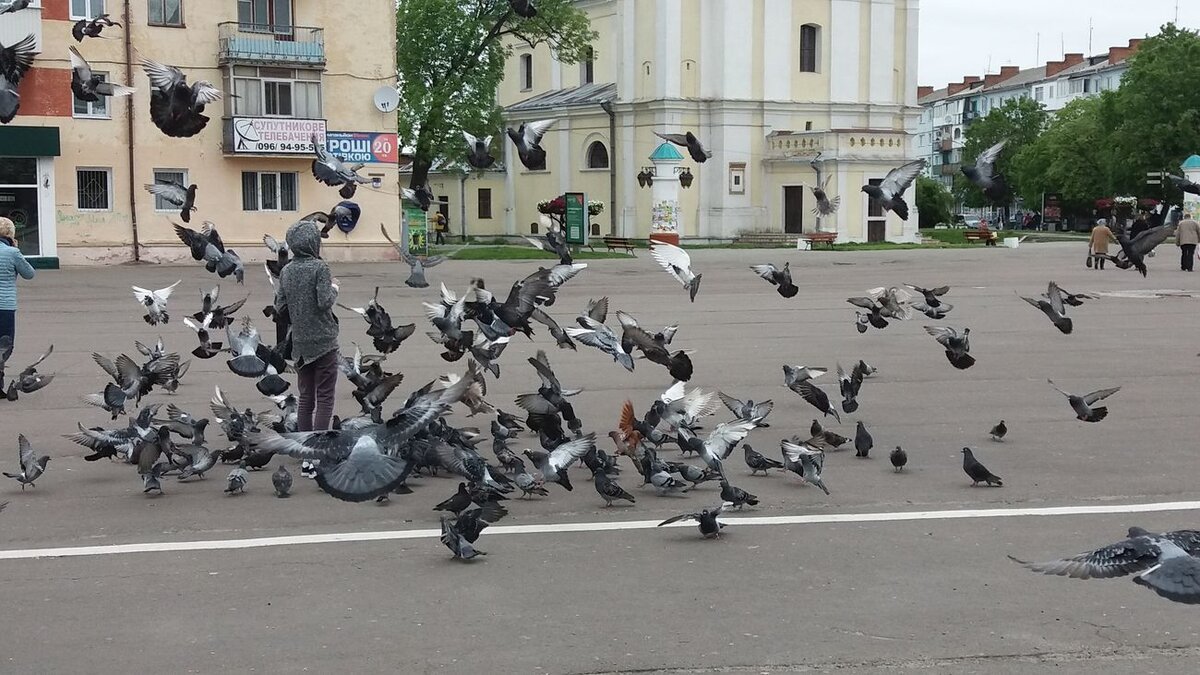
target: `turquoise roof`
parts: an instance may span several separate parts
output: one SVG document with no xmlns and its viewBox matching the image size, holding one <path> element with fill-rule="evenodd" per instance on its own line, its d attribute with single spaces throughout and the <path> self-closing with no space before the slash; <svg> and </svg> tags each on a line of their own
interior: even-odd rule
<svg viewBox="0 0 1200 675">
<path fill-rule="evenodd" d="M 1184 170 L 1193 170 L 1200 169 L 1200 155 L 1193 154 L 1182 164 L 1181 168 Z"/>
<path fill-rule="evenodd" d="M 670 161 L 681 161 L 685 158 L 674 145 L 668 142 L 662 142 L 654 151 L 649 158 L 651 162 Z"/>
</svg>

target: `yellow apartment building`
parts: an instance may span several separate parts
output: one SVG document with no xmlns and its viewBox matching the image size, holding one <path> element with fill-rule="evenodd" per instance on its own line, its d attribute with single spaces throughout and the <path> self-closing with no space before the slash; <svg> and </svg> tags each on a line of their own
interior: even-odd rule
<svg viewBox="0 0 1200 675">
<path fill-rule="evenodd" d="M 838 232 L 840 241 L 910 241 L 918 237 L 916 212 L 905 222 L 870 205 L 861 187 L 918 154 L 912 143 L 921 111 L 916 104 L 919 0 L 578 0 L 599 36 L 590 62 L 562 65 L 546 45 L 533 49 L 516 43 L 498 99 L 510 124 L 553 117 L 558 122 L 541 143 L 548 153 L 547 171 L 529 172 L 518 161 L 511 143 L 504 140 L 503 170 L 465 177 L 432 176 L 434 193 L 447 197 L 454 234 L 464 225 L 469 235 L 526 234 L 538 219 L 537 202 L 573 190 L 606 204 L 605 212 L 594 220 L 600 233 L 642 238 L 649 234 L 657 197 L 637 180 L 662 142 L 651 133 L 693 130 L 714 156 L 700 166 L 687 157 L 658 166 L 654 182 L 679 180 L 673 166 L 692 172 L 692 188 L 678 190 L 678 233 L 685 238 L 729 239 L 749 230 L 799 234 L 818 229 L 812 195 L 803 187 L 829 177 L 829 195 L 842 197 L 840 212 L 820 223 L 821 230 Z"/>
<path fill-rule="evenodd" d="M 341 200 L 336 190 L 317 182 L 311 175 L 308 136 L 315 132 L 338 155 L 368 164 L 360 173 L 378 180 L 378 185 L 363 185 L 353 199 L 363 211 L 358 227 L 346 235 L 336 229 L 323 252 L 330 259 L 381 259 L 390 249 L 379 234 L 379 222 L 398 228 L 400 217 L 395 108 L 384 90 L 395 90 L 395 9 L 392 0 L 335 3 L 316 0 L 40 0 L 27 10 L 0 17 L 0 43 L 10 45 L 31 33 L 37 38 L 38 57 L 20 87 L 22 109 L 12 124 L 0 126 L 0 215 L 16 216 L 23 250 L 44 265 L 116 263 L 137 259 L 154 262 L 175 260 L 188 255 L 170 228 L 178 213 L 143 189 L 157 178 L 199 185 L 192 228 L 214 221 L 227 244 L 249 261 L 263 257 L 262 234 L 280 235 L 298 217 L 317 210 L 327 211 Z M 150 86 L 136 55 L 181 68 L 191 82 L 207 79 L 228 95 L 205 111 L 211 120 L 201 134 L 185 139 L 167 137 L 154 126 L 149 115 Z M 137 89 L 135 95 L 90 104 L 73 98 L 68 52 L 75 44 L 94 70 Z M 106 13 L 125 27 L 105 28 L 102 39 L 73 40 L 71 29 L 76 20 Z"/>
</svg>

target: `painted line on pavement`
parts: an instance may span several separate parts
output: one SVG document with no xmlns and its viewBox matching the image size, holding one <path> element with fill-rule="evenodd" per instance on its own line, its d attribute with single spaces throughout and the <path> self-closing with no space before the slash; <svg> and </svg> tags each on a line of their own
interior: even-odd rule
<svg viewBox="0 0 1200 675">
<path fill-rule="evenodd" d="M 1200 508 L 1200 501 L 1137 504 L 1120 504 L 1027 508 L 1007 508 L 873 513 L 823 514 L 785 516 L 739 516 L 722 518 L 729 526 L 756 525 L 762 526 L 841 523 L 871 523 L 905 521 L 969 519 L 989 518 L 1100 515 L 1196 510 Z M 0 560 L 10 560 L 150 553 L 241 549 L 287 546 L 435 538 L 441 536 L 438 528 L 388 531 L 332 533 L 240 539 L 159 542 L 34 549 L 0 550 Z M 489 527 L 486 533 L 490 536 L 524 534 L 567 533 L 655 529 L 660 521 L 654 520 L 557 523 Z M 682 522 L 667 527 L 695 527 L 694 523 Z"/>
</svg>

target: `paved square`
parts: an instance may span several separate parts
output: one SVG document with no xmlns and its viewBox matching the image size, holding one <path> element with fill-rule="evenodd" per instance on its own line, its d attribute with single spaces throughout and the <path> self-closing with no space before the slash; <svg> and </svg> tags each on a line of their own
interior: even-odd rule
<svg viewBox="0 0 1200 675">
<path fill-rule="evenodd" d="M 83 461 L 81 449 L 61 437 L 76 426 L 109 425 L 108 414 L 82 405 L 80 395 L 100 391 L 106 379 L 89 354 L 134 353 L 132 342 L 163 336 L 170 349 L 188 352 L 195 337 L 179 320 L 215 281 L 198 266 L 136 266 L 44 272 L 22 287 L 14 370 L 54 342 L 45 370 L 59 374 L 49 389 L 0 406 L 0 467 L 14 470 L 18 432 L 55 459 L 35 490 L 2 483 L 4 551 L 311 535 L 419 531 L 410 538 L 247 548 L 0 560 L 9 609 L 0 620 L 6 672 L 99 672 L 143 668 L 196 672 L 648 672 L 677 669 L 687 672 L 906 667 L 945 672 L 1035 672 L 1052 663 L 1064 672 L 1192 672 L 1200 641 L 1198 615 L 1125 580 L 1085 582 L 1035 576 L 1004 557 L 1048 559 L 1117 540 L 1131 524 L 1158 530 L 1196 526 L 1189 510 L 1119 513 L 1122 506 L 1196 501 L 1197 304 L 1197 277 L 1179 272 L 1174 247 L 1152 259 L 1150 275 L 1084 269 L 1082 244 L 1040 244 L 1014 250 L 972 249 L 845 253 L 726 250 L 696 250 L 692 260 L 705 279 L 696 303 L 643 252 L 627 260 L 597 261 L 564 288 L 551 312 L 563 326 L 601 294 L 648 325 L 680 323 L 676 346 L 694 351 L 694 386 L 777 403 L 768 428 L 754 431 L 748 443 L 777 458 L 780 438 L 805 433 L 817 412 L 782 385 L 782 363 L 847 367 L 863 358 L 880 370 L 862 386 L 861 411 L 830 427 L 849 437 L 860 418 L 876 438 L 871 460 L 830 452 L 824 474 L 831 496 L 779 473 L 750 478 L 737 448 L 728 463 L 733 481 L 762 499 L 745 517 L 808 517 L 756 525 L 731 523 L 721 541 L 701 541 L 694 528 L 657 530 L 637 524 L 719 503 L 718 490 L 707 484 L 682 497 L 657 497 L 627 464 L 621 480 L 637 504 L 605 509 L 583 468 L 573 469 L 573 493 L 552 485 L 550 498 L 514 502 L 502 526 L 533 526 L 531 534 L 496 528 L 478 542 L 490 555 L 471 565 L 455 564 L 437 539 L 421 535 L 439 522 L 431 507 L 455 491 L 455 477 L 412 480 L 415 493 L 382 506 L 339 503 L 300 479 L 293 499 L 272 497 L 269 472 L 251 473 L 246 496 L 226 497 L 221 467 L 193 485 L 165 481 L 165 496 L 146 499 L 133 466 Z M 584 388 L 575 409 L 605 446 L 626 397 L 642 412 L 669 383 L 665 369 L 641 360 L 631 375 L 596 350 L 562 351 L 542 329 L 532 343 L 519 336 L 501 358 L 502 379 L 489 382 L 489 401 L 514 412 L 513 396 L 537 387 L 527 356 L 544 347 L 564 386 Z M 435 299 L 438 281 L 461 290 L 472 275 L 501 290 L 546 262 L 450 263 L 428 270 L 433 289 L 409 290 L 401 264 L 335 265 L 344 304 L 363 304 L 378 284 L 381 302 L 399 322 L 417 321 L 420 330 L 388 362 L 407 376 L 395 398 L 465 364 L 446 364 L 424 333 L 420 301 Z M 847 298 L 875 285 L 952 285 L 947 321 L 913 320 L 859 336 Z M 150 396 L 205 416 L 215 383 L 238 405 L 267 409 L 251 381 L 234 378 L 221 358 L 194 363 L 177 396 Z M 1052 278 L 1071 291 L 1111 294 L 1071 311 L 1076 332 L 1066 337 L 1014 294 L 1040 294 Z M 1111 513 L 890 521 L 842 514 L 1042 508 L 1103 507 Z M 128 285 L 160 288 L 180 279 L 171 324 L 155 330 L 144 325 Z M 1075 392 L 1122 385 L 1101 424 L 1080 423 L 1046 377 Z M 922 324 L 970 326 L 975 368 L 954 371 Z M 801 294 L 785 301 L 747 268 L 751 263 L 790 261 Z M 270 328 L 259 312 L 271 294 L 256 266 L 244 289 L 222 283 L 223 300 L 251 293 L 247 308 L 261 328 Z M 961 447 L 968 446 L 1006 483 L 1001 489 L 973 488 L 961 469 Z M 369 344 L 360 319 L 342 311 L 342 345 Z M 885 456 L 897 444 L 910 454 L 909 469 L 895 475 Z M 992 443 L 986 433 L 1002 417 L 1012 429 L 1007 443 Z M 607 523 L 596 531 L 553 531 L 556 524 Z M 338 411 L 357 408 L 343 385 Z M 489 420 L 460 416 L 454 422 L 486 428 Z M 818 380 L 834 396 L 836 377 Z"/>
</svg>

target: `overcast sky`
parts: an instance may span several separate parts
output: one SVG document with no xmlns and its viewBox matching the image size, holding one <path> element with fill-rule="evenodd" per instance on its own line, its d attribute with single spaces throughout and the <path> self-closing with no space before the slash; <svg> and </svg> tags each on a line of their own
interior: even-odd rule
<svg viewBox="0 0 1200 675">
<path fill-rule="evenodd" d="M 1026 69 L 1060 57 L 1065 52 L 1088 52 L 1090 18 L 1092 54 L 1099 53 L 1111 46 L 1125 45 L 1128 39 L 1156 33 L 1159 27 L 1176 17 L 1176 0 L 1008 0 L 986 2 L 972 0 L 920 0 L 919 84 L 940 88 L 952 81 L 960 81 L 964 75 L 979 75 L 997 71 L 1001 65 L 1016 65 Z M 1178 25 L 1192 29 L 1200 28 L 1200 0 L 1178 0 Z M 1040 36 L 1040 57 L 1038 47 L 1038 32 Z"/>
</svg>

